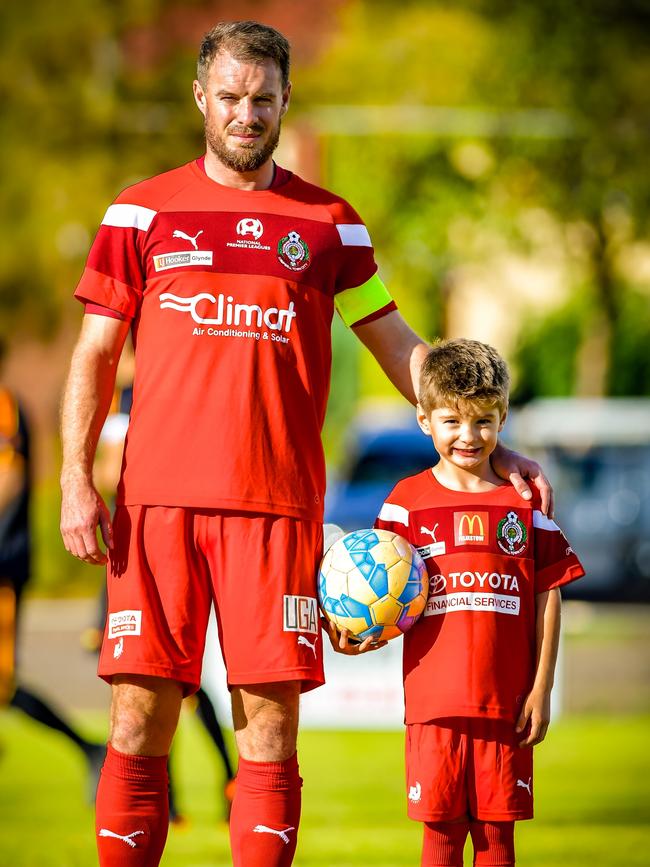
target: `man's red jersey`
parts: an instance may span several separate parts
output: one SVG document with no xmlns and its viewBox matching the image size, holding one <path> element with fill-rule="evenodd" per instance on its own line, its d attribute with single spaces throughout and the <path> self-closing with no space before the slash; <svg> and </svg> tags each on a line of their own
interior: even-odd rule
<svg viewBox="0 0 650 867">
<path fill-rule="evenodd" d="M 239 191 L 211 181 L 195 161 L 126 189 L 107 210 L 75 295 L 83 301 L 109 308 L 133 320 L 136 367 L 132 412 L 117 503 L 217 508 L 260 512 L 321 521 L 326 473 L 320 437 L 329 388 L 331 357 L 330 327 L 335 304 L 344 298 L 348 324 L 358 324 L 396 308 L 387 295 L 377 291 L 376 266 L 368 233 L 359 216 L 345 201 L 290 174 L 287 183 L 262 191 Z"/>
<path fill-rule="evenodd" d="M 524 699 L 533 685 L 536 661 L 535 595 L 581 577 L 585 572 L 557 524 L 542 514 L 536 493 L 531 501 L 524 501 L 508 483 L 485 493 L 471 494 L 443 488 L 430 469 L 399 482 L 385 501 L 375 526 L 403 535 L 423 555 L 431 583 L 425 613 L 404 638 L 404 668 L 406 723 L 420 723 L 444 717 L 484 717 L 516 721 Z"/>
</svg>

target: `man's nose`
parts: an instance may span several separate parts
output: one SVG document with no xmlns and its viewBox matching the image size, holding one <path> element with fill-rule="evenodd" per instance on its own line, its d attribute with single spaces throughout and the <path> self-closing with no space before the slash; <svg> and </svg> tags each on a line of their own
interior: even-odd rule
<svg viewBox="0 0 650 867">
<path fill-rule="evenodd" d="M 250 98 L 245 98 L 240 100 L 237 106 L 237 111 L 236 115 L 237 121 L 243 125 L 250 125 L 256 120 L 253 102 Z"/>
</svg>

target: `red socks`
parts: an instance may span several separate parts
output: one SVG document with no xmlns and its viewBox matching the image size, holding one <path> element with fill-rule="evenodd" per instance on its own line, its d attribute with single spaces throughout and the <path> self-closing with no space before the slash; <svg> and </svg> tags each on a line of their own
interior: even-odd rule
<svg viewBox="0 0 650 867">
<path fill-rule="evenodd" d="M 96 796 L 96 830 L 100 867 L 156 867 L 162 855 L 168 831 L 168 791 L 167 756 L 147 757 L 122 754 L 114 750 L 109 742 Z"/>
<path fill-rule="evenodd" d="M 459 822 L 425 822 L 424 831 L 421 867 L 463 867 L 463 851 L 469 828 L 468 820 Z"/>
<path fill-rule="evenodd" d="M 236 780 L 237 782 L 230 820 L 230 832 L 233 867 L 289 867 L 292 863 L 296 847 L 301 805 L 301 780 L 296 754 L 282 762 L 252 762 L 240 757 Z"/>
<path fill-rule="evenodd" d="M 474 864 L 478 867 L 514 867 L 515 863 L 514 836 L 514 821 L 506 822 L 489 822 L 471 821 L 470 826 L 470 832 L 474 847 Z"/>
</svg>

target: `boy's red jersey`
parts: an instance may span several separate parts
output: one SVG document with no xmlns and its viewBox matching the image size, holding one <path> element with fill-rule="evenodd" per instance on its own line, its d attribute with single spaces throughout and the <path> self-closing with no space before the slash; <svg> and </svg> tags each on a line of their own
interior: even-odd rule
<svg viewBox="0 0 650 867">
<path fill-rule="evenodd" d="M 404 637 L 404 670 L 406 723 L 420 723 L 442 717 L 477 716 L 516 721 L 524 699 L 532 687 L 536 661 L 535 595 L 581 577 L 585 572 L 557 524 L 542 514 L 537 496 L 525 502 L 508 483 L 485 493 L 471 494 L 443 488 L 430 469 L 400 481 L 386 499 L 375 525 L 404 536 L 423 555 L 430 578 L 429 598 L 423 616 Z"/>
<path fill-rule="evenodd" d="M 83 301 L 109 308 L 133 320 L 136 368 L 132 409 L 118 503 L 218 508 L 261 512 L 321 521 L 326 472 L 320 437 L 329 387 L 331 356 L 331 321 L 335 305 L 372 279 L 377 269 L 368 232 L 358 215 L 345 201 L 290 174 L 285 184 L 262 191 L 240 191 L 212 182 L 195 161 L 126 189 L 107 210 L 75 294 Z M 389 298 L 367 305 L 362 301 L 352 306 L 361 322 L 395 308 Z"/>
</svg>

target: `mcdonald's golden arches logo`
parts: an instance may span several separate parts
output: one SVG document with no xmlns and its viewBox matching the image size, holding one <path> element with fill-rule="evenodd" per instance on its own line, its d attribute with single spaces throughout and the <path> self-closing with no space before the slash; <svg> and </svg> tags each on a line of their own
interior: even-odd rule
<svg viewBox="0 0 650 867">
<path fill-rule="evenodd" d="M 483 545 L 487 544 L 489 537 L 489 513 L 485 511 L 454 512 L 454 528 L 455 542 L 456 546 L 473 545 Z"/>
</svg>

